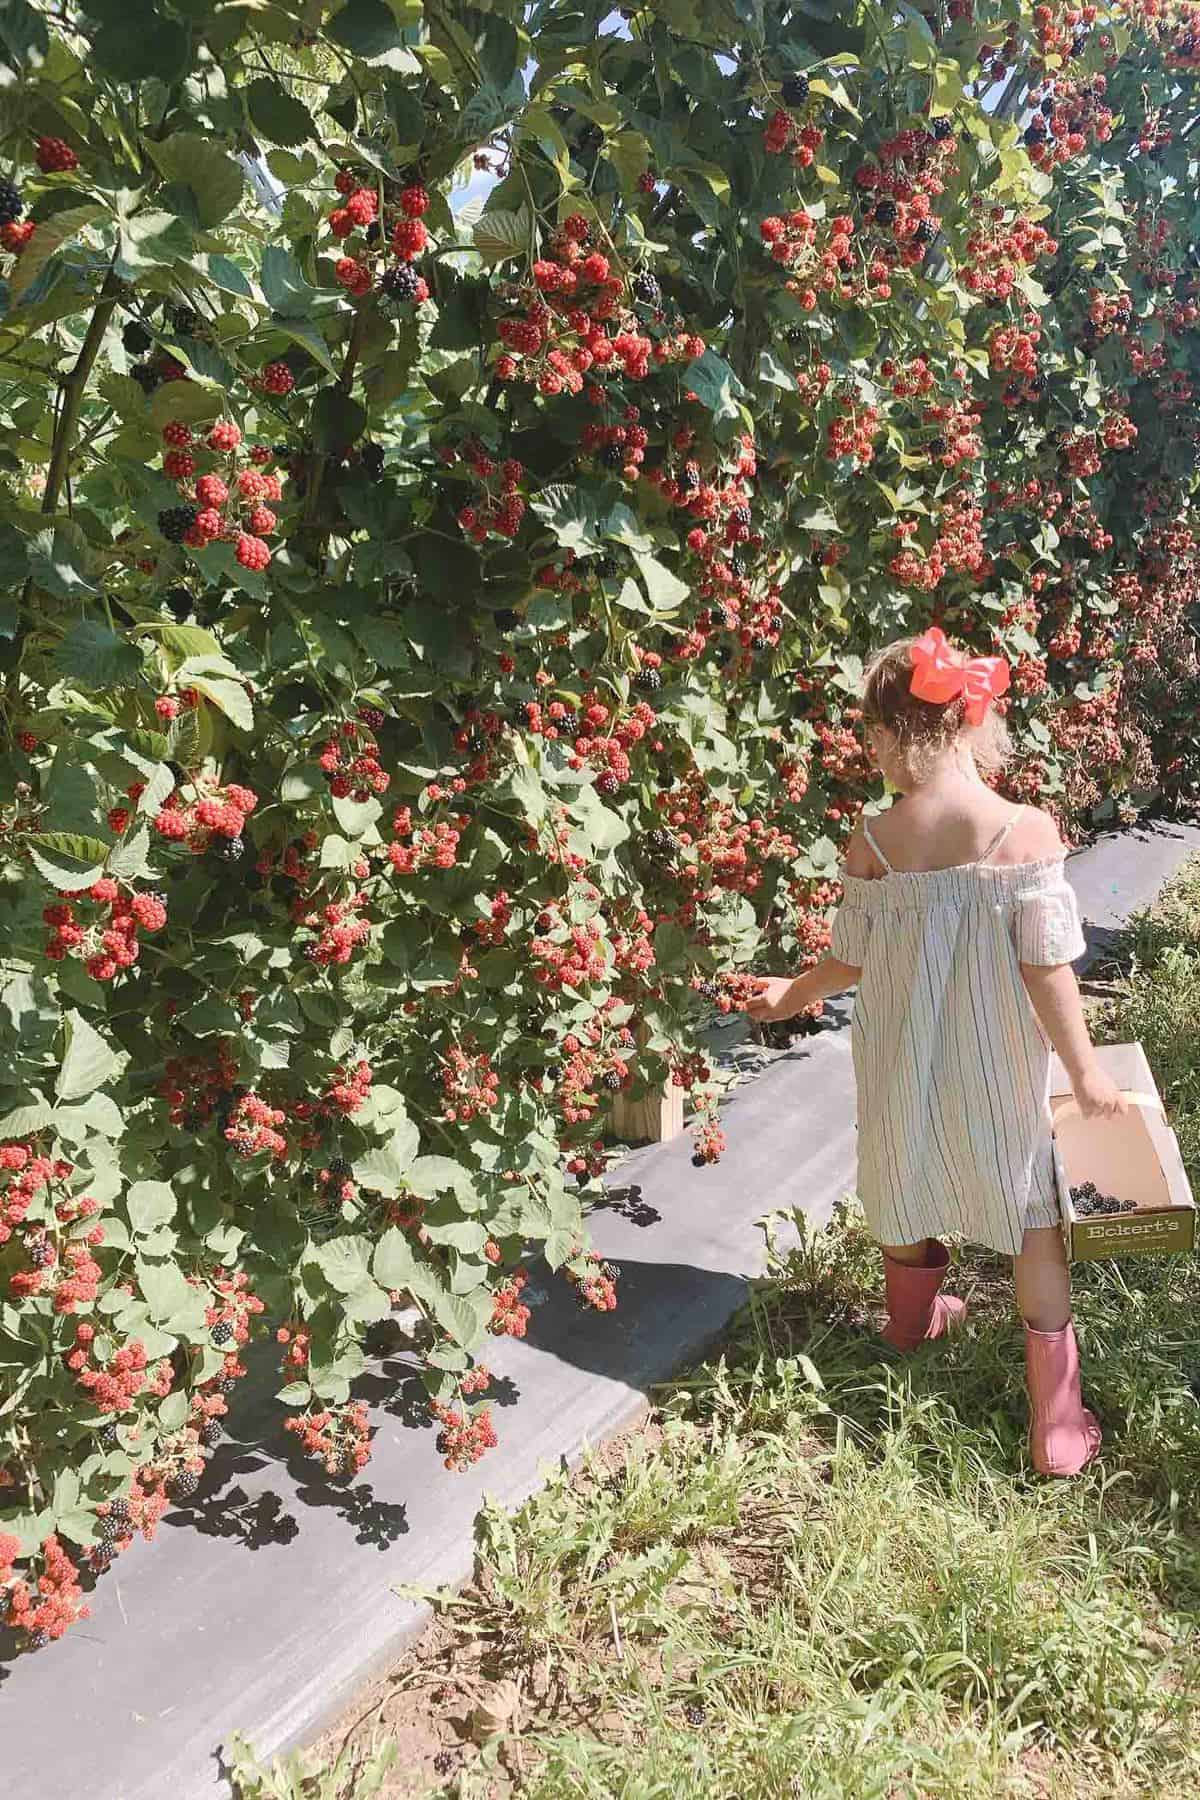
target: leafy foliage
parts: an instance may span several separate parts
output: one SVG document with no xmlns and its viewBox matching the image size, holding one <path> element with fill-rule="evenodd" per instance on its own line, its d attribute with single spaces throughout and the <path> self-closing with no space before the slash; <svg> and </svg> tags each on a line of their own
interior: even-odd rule
<svg viewBox="0 0 1200 1800">
<path fill-rule="evenodd" d="M 4 678 L 0 1194 L 0 1592 L 27 1642 L 57 1636 L 80 1610 L 81 1583 L 198 1481 L 254 1332 L 274 1327 L 292 1429 L 335 1476 L 362 1466 L 369 1426 L 352 1393 L 367 1332 L 402 1304 L 414 1318 L 446 1461 L 461 1465 L 494 1441 L 478 1355 L 490 1331 L 524 1331 L 521 1257 L 538 1245 L 593 1307 L 614 1305 L 613 1274 L 588 1256 L 583 1212 L 612 1093 L 676 1076 L 698 1099 L 700 1162 L 720 1151 L 695 1025 L 765 949 L 801 962 L 826 944 L 838 848 L 871 791 L 853 698 L 869 646 L 930 619 L 1015 660 L 1011 788 L 1076 823 L 1195 788 L 1195 186 L 1190 134 L 1196 52 L 1186 8 L 1101 7 L 1094 18 L 1010 0 L 934 8 L 657 4 L 616 19 L 599 4 L 351 0 L 339 6 L 39 8 L 13 0 L 0 23 L 8 181 L 0 183 L 0 661 Z M 483 206 L 455 183 L 488 173 Z"/>
</svg>

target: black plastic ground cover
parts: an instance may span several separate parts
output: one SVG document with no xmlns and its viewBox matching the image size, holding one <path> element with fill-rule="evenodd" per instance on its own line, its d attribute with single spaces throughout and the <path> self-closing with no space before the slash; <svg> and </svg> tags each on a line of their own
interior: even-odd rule
<svg viewBox="0 0 1200 1800">
<path fill-rule="evenodd" d="M 731 1097 L 723 1117 L 730 1148 L 715 1169 L 695 1170 L 688 1138 L 634 1152 L 619 1168 L 612 1205 L 594 1218 L 594 1244 L 621 1267 L 620 1308 L 607 1316 L 581 1313 L 562 1280 L 533 1273 L 530 1336 L 498 1343 L 487 1359 L 498 1376 L 498 1447 L 469 1475 L 446 1473 L 422 1417 L 414 1371 L 399 1357 L 375 1365 L 365 1387 L 376 1428 L 372 1463 L 349 1488 L 325 1483 L 310 1462 L 290 1459 L 268 1369 L 254 1378 L 196 1498 L 169 1513 L 153 1546 L 139 1544 L 120 1559 L 92 1596 L 93 1616 L 55 1646 L 0 1668 L 0 1792 L 6 1800 L 213 1800 L 226 1793 L 219 1747 L 238 1729 L 265 1755 L 310 1736 L 419 1631 L 428 1615 L 422 1603 L 396 1596 L 396 1586 L 458 1584 L 471 1570 L 473 1520 L 485 1493 L 512 1507 L 538 1488 L 545 1472 L 637 1419 L 649 1388 L 710 1345 L 746 1298 L 748 1281 L 763 1269 L 762 1215 L 797 1205 L 819 1223 L 853 1184 L 853 1092 L 847 1032 L 834 1030 L 802 1040 Z M 1095 949 L 1153 896 L 1189 853 L 1200 850 L 1200 827 L 1154 826 L 1111 835 L 1073 858 L 1070 869 Z"/>
</svg>

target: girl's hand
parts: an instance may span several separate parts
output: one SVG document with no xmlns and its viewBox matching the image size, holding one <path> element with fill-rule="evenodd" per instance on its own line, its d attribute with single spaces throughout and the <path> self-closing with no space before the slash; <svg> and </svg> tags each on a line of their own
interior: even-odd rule
<svg viewBox="0 0 1200 1800">
<path fill-rule="evenodd" d="M 758 982 L 759 992 L 746 1001 L 744 1009 L 751 1018 L 759 1022 L 780 1021 L 794 1016 L 803 1009 L 795 994 L 796 982 L 791 978 L 760 978 Z"/>
<path fill-rule="evenodd" d="M 1086 1119 L 1107 1118 L 1125 1115 L 1128 1111 L 1128 1102 L 1116 1084 L 1099 1066 L 1095 1065 L 1072 1083 L 1074 1097 L 1079 1107 L 1081 1116 Z"/>
</svg>

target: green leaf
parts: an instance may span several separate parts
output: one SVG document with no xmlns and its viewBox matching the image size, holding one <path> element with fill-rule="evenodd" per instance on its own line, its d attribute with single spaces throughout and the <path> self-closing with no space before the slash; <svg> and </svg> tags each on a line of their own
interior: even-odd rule
<svg viewBox="0 0 1200 1800">
<path fill-rule="evenodd" d="M 118 254 L 115 266 L 116 274 L 128 281 L 135 281 L 138 275 L 173 264 L 176 260 L 189 258 L 192 248 L 192 237 L 187 225 L 177 214 L 163 210 L 150 210 L 121 218 Z"/>
<path fill-rule="evenodd" d="M 181 1429 L 187 1421 L 189 1410 L 189 1399 L 185 1390 L 178 1389 L 164 1397 L 158 1409 L 158 1419 L 160 1427 L 165 1432 L 172 1433 Z"/>
<path fill-rule="evenodd" d="M 682 378 L 684 387 L 695 392 L 700 403 L 712 413 L 715 419 L 735 418 L 741 416 L 736 402 L 745 396 L 745 389 L 729 364 L 709 347 L 684 370 Z"/>
<path fill-rule="evenodd" d="M 267 76 L 260 76 L 243 89 L 250 118 L 257 131 L 273 143 L 287 147 L 302 144 L 314 135 L 313 122 L 305 107 L 296 99 L 287 93 L 279 81 Z"/>
<path fill-rule="evenodd" d="M 489 265 L 527 254 L 531 244 L 532 218 L 527 208 L 523 207 L 518 211 L 495 210 L 484 213 L 475 224 L 472 234 L 472 241 L 482 260 Z"/>
<path fill-rule="evenodd" d="M 464 1349 L 470 1351 L 482 1340 L 492 1313 L 491 1291 L 485 1288 L 468 1295 L 456 1295 L 441 1290 L 434 1296 L 432 1308 L 437 1323 Z"/>
<path fill-rule="evenodd" d="M 340 387 L 327 387 L 320 391 L 313 405 L 310 417 L 314 438 L 318 448 L 333 453 L 341 453 L 350 448 L 365 431 L 367 423 L 367 412 L 362 404 Z"/>
<path fill-rule="evenodd" d="M 63 677 L 94 690 L 130 685 L 141 671 L 142 659 L 139 650 L 105 623 L 86 618 L 78 621 L 59 646 L 55 656 L 57 668 Z"/>
<path fill-rule="evenodd" d="M 188 681 L 239 729 L 248 732 L 253 730 L 254 721 L 253 706 L 241 682 L 209 675 L 196 676 L 188 674 Z"/>
<path fill-rule="evenodd" d="M 410 1240 L 399 1227 L 392 1227 L 384 1232 L 377 1245 L 372 1260 L 372 1271 L 377 1281 L 388 1290 L 410 1289 L 421 1280 L 423 1271 L 418 1263 Z"/>
<path fill-rule="evenodd" d="M 260 280 L 265 297 L 274 311 L 293 320 L 306 318 L 317 298 L 317 292 L 308 282 L 294 257 L 280 245 L 271 243 L 264 248 L 261 265 Z"/>
<path fill-rule="evenodd" d="M 349 50 L 355 55 L 367 60 L 380 56 L 400 45 L 403 40 L 396 16 L 383 0 L 349 0 L 324 26 L 326 36 Z"/>
<path fill-rule="evenodd" d="M 312 1398 L 312 1388 L 308 1382 L 294 1382 L 286 1385 L 275 1394 L 275 1398 L 284 1405 L 304 1407 L 308 1405 Z"/>
<path fill-rule="evenodd" d="M 89 887 L 103 874 L 109 846 L 102 841 L 88 836 L 74 833 L 53 832 L 28 835 L 23 841 L 38 872 L 58 891 L 77 892 Z"/>
<path fill-rule="evenodd" d="M 370 1240 L 364 1236 L 333 1237 L 310 1253 L 309 1260 L 319 1268 L 324 1279 L 340 1294 L 350 1294 L 370 1280 L 369 1268 Z"/>
<path fill-rule="evenodd" d="M 354 1180 L 361 1186 L 392 1199 L 406 1188 L 408 1175 L 416 1155 L 420 1137 L 416 1127 L 408 1118 L 394 1122 L 387 1141 L 371 1148 L 354 1162 Z"/>
<path fill-rule="evenodd" d="M 85 568 L 88 551 L 87 542 L 77 525 L 63 524 L 39 532 L 28 541 L 28 568 L 34 584 L 61 599 L 77 601 L 100 592 Z"/>
<path fill-rule="evenodd" d="M 240 204 L 245 186 L 242 167 L 212 139 L 193 132 L 175 131 L 163 140 L 147 137 L 143 140 L 147 152 L 168 181 L 181 183 L 190 189 L 201 225 L 210 228 L 223 222 Z"/>
<path fill-rule="evenodd" d="M 184 26 L 157 8 L 134 4 L 109 17 L 92 38 L 90 56 L 100 68 L 124 84 L 156 79 L 171 83 L 182 76 L 189 62 L 190 34 Z"/>
<path fill-rule="evenodd" d="M 634 557 L 649 599 L 654 611 L 661 616 L 667 616 L 676 611 L 688 599 L 690 591 L 686 584 L 652 556 L 635 552 Z"/>
<path fill-rule="evenodd" d="M 131 1227 L 136 1236 L 148 1236 L 175 1217 L 177 1206 L 176 1198 L 168 1183 L 148 1180 L 133 1183 L 126 1196 L 126 1206 Z"/>
<path fill-rule="evenodd" d="M 119 1059 L 108 1043 L 78 1011 L 69 1010 L 64 1017 L 64 1050 L 55 1091 L 59 1100 L 70 1100 L 86 1097 L 112 1077 L 119 1065 Z"/>
<path fill-rule="evenodd" d="M 52 257 L 102 215 L 103 208 L 96 204 L 89 203 L 59 211 L 39 224 L 31 242 L 21 255 L 8 279 L 10 301 L 13 306 L 18 305 Z"/>
</svg>

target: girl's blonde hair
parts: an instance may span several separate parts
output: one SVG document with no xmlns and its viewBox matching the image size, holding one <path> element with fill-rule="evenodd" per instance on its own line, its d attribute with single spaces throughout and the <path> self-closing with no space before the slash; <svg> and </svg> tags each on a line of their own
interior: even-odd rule
<svg viewBox="0 0 1200 1800">
<path fill-rule="evenodd" d="M 1005 721 L 994 704 L 989 707 L 981 726 L 967 726 L 964 697 L 942 704 L 919 699 L 910 692 L 913 673 L 912 651 L 917 638 L 907 636 L 884 647 L 871 657 L 864 672 L 863 719 L 865 727 L 882 726 L 897 739 L 900 757 L 918 777 L 961 737 L 965 738 L 981 774 L 996 773 L 1004 767 L 1012 749 Z"/>
</svg>

